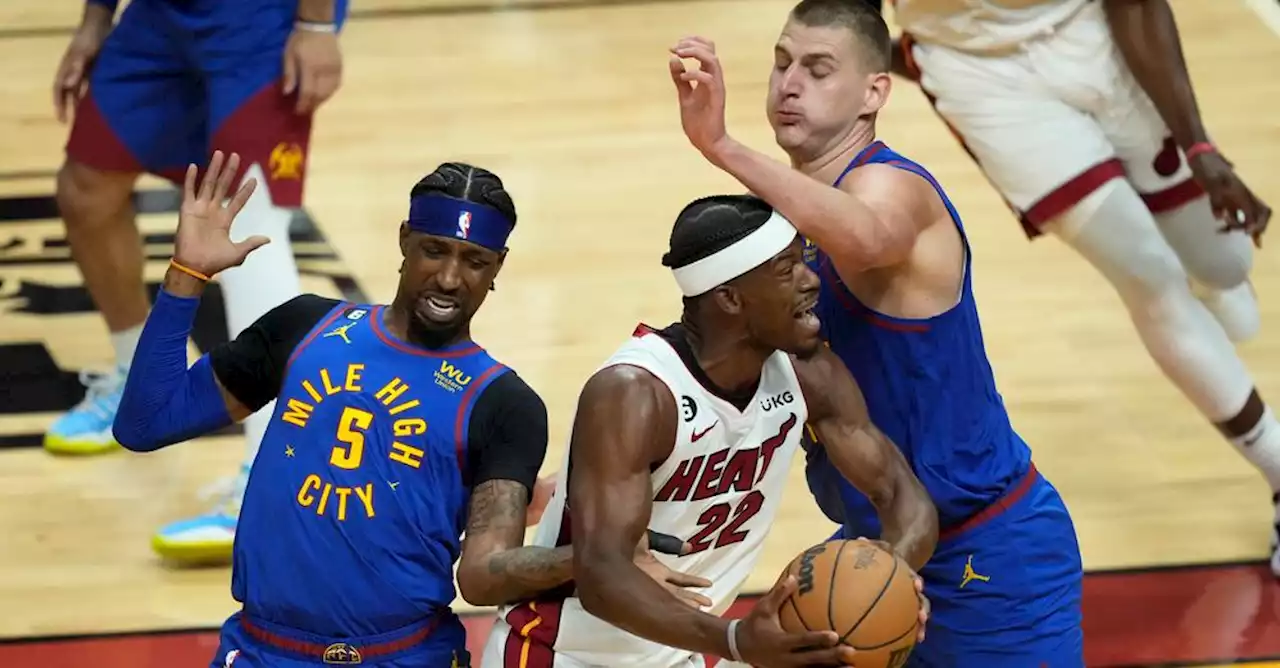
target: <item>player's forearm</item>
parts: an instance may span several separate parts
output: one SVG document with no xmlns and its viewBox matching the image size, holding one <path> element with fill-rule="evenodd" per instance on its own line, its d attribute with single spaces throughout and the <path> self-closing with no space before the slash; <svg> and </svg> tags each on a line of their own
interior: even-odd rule
<svg viewBox="0 0 1280 668">
<path fill-rule="evenodd" d="M 89 26 L 99 28 L 106 28 L 112 25 L 114 17 L 118 4 L 118 0 L 87 0 L 82 14 L 81 27 Z"/>
<path fill-rule="evenodd" d="M 679 600 L 646 574 L 626 555 L 601 556 L 597 550 L 579 548 L 575 574 L 578 597 L 587 612 L 629 633 L 663 645 L 724 657 L 730 656 L 727 633 L 728 620 L 696 610 Z"/>
<path fill-rule="evenodd" d="M 894 549 L 914 570 L 919 571 L 931 557 L 936 547 L 939 529 L 936 509 L 922 485 L 909 474 L 896 477 L 890 498 L 883 500 L 884 508 L 877 510 L 881 518 L 883 529 L 881 538 L 891 545 Z"/>
<path fill-rule="evenodd" d="M 718 167 L 731 174 L 754 194 L 767 202 L 791 222 L 799 232 L 830 253 L 839 253 L 845 267 L 868 268 L 880 265 L 895 248 L 893 235 L 879 215 L 863 201 L 852 195 L 823 183 L 731 138 L 727 139 L 706 157 Z"/>
<path fill-rule="evenodd" d="M 1164 122 L 1169 126 L 1178 145 L 1185 149 L 1196 143 L 1208 141 L 1182 51 L 1177 27 L 1171 8 L 1166 0 L 1106 0 L 1104 5 L 1113 36 L 1123 57 L 1139 84 L 1151 99 Z"/>
<path fill-rule="evenodd" d="M 172 268 L 143 328 L 113 426 L 113 435 L 122 446 L 132 451 L 151 451 L 230 425 L 231 418 L 216 381 L 207 355 L 188 370 L 187 363 L 187 343 L 199 304 L 200 282 Z"/>
<path fill-rule="evenodd" d="M 542 593 L 565 584 L 573 578 L 573 552 L 570 546 L 551 548 L 535 546 L 524 546 L 494 553 L 481 563 L 466 571 L 460 570 L 458 574 L 459 589 L 464 599 L 471 604 L 483 606 L 500 605 L 533 598 Z"/>
<path fill-rule="evenodd" d="M 297 20 L 315 23 L 335 23 L 335 0 L 299 0 L 296 15 Z"/>
</svg>

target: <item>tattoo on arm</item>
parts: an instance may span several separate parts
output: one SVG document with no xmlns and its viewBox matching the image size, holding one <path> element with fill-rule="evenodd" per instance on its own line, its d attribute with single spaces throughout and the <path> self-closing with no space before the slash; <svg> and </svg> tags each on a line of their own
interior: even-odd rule
<svg viewBox="0 0 1280 668">
<path fill-rule="evenodd" d="M 462 556 L 458 571 L 458 583 L 464 599 L 475 605 L 497 605 L 530 598 L 568 582 L 572 575 L 572 551 L 570 547 L 554 548 L 523 545 L 528 494 L 523 484 L 510 480 L 490 480 L 482 483 L 473 490 Z"/>
</svg>

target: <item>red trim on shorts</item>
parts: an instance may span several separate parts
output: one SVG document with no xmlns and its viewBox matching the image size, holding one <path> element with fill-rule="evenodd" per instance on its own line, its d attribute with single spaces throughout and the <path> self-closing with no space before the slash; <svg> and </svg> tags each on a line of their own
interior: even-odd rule
<svg viewBox="0 0 1280 668">
<path fill-rule="evenodd" d="M 327 645 L 302 641 L 273 633 L 255 625 L 244 616 L 240 617 L 240 623 L 246 632 L 256 640 L 272 646 L 299 654 L 310 658 L 324 660 L 327 651 L 336 644 L 345 645 L 356 650 L 362 661 L 403 651 L 413 647 L 427 638 L 439 624 L 440 616 L 437 615 L 421 628 L 399 639 L 382 643 L 363 645 L 356 642 L 340 641 Z"/>
<path fill-rule="evenodd" d="M 455 455 L 458 467 L 464 481 L 467 480 L 466 451 L 466 442 L 464 438 L 468 410 L 471 406 L 477 389 L 484 386 L 486 380 L 498 372 L 506 368 L 502 363 L 495 363 L 473 381 L 461 397 L 455 421 Z"/>
<path fill-rule="evenodd" d="M 997 517 L 1024 497 L 1038 476 L 1038 471 L 1033 461 L 1022 478 L 999 498 L 981 511 L 957 525 L 945 529 L 939 532 L 939 541 L 957 536 Z"/>
<path fill-rule="evenodd" d="M 505 621 L 511 628 L 506 639 L 503 656 L 503 668 L 552 668 L 555 654 L 553 648 L 557 637 L 563 606 L 563 600 L 530 601 L 513 608 L 505 616 Z"/>
<path fill-rule="evenodd" d="M 135 155 L 125 145 L 104 118 L 93 95 L 86 95 L 81 98 L 74 111 L 74 117 L 65 149 L 68 158 L 72 161 L 100 171 L 120 172 L 139 174 L 146 171 Z"/>
<path fill-rule="evenodd" d="M 266 183 L 259 183 L 257 187 L 266 187 L 274 205 L 283 208 L 301 207 L 308 163 L 312 123 L 312 114 L 300 115 L 296 113 L 296 98 L 284 95 L 281 80 L 268 83 L 250 96 L 213 131 L 209 154 L 216 150 L 239 153 L 242 167 L 236 177 L 237 184 L 249 166 L 257 162 L 261 166 Z"/>
<path fill-rule="evenodd" d="M 1140 194 L 1148 209 L 1154 214 L 1166 213 L 1180 207 L 1205 195 L 1204 189 L 1192 178 L 1183 181 L 1168 188 L 1154 193 Z"/>
<path fill-rule="evenodd" d="M 944 123 L 958 143 L 980 169 L 997 194 L 1001 196 L 1007 206 L 1018 218 L 1027 237 L 1032 240 L 1042 234 L 1041 225 L 1071 208 L 1111 179 L 1125 177 L 1123 165 L 1118 158 L 1112 158 L 1093 166 L 1047 194 L 1024 212 L 1003 197 L 960 132 L 938 111 L 936 98 L 921 86 L 921 90 L 937 116 Z M 918 84 L 922 80 L 923 72 L 910 50 L 915 40 L 908 34 L 903 34 L 900 42 L 907 71 Z"/>
<path fill-rule="evenodd" d="M 1051 191 L 1029 207 L 1023 214 L 1025 221 L 1038 228 L 1042 225 L 1069 210 L 1106 183 L 1117 178 L 1125 178 L 1123 163 L 1117 158 L 1110 158 L 1091 167 Z"/>
</svg>

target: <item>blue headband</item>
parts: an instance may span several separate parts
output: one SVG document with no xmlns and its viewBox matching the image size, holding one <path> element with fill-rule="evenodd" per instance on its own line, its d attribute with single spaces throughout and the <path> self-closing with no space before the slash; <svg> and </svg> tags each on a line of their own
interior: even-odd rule
<svg viewBox="0 0 1280 668">
<path fill-rule="evenodd" d="M 512 230 L 512 224 L 504 215 L 492 207 L 436 193 L 431 193 L 411 198 L 409 214 L 406 222 L 410 229 L 427 234 L 464 240 L 498 252 L 505 250 L 507 239 Z"/>
</svg>

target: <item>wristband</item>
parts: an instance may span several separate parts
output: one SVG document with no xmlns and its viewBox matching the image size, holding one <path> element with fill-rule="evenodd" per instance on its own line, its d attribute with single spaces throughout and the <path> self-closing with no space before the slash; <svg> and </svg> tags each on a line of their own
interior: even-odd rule
<svg viewBox="0 0 1280 668">
<path fill-rule="evenodd" d="M 731 657 L 735 662 L 744 663 L 743 659 L 738 649 L 736 639 L 736 630 L 740 620 L 738 619 L 732 619 L 727 626 L 727 639 Z"/>
<path fill-rule="evenodd" d="M 336 22 L 321 22 L 301 20 L 296 20 L 294 25 L 295 29 L 309 32 L 331 34 L 337 34 L 337 29 Z"/>
<path fill-rule="evenodd" d="M 1184 151 L 1187 159 L 1189 161 L 1198 155 L 1217 152 L 1216 146 L 1209 142 L 1196 142 Z"/>
<path fill-rule="evenodd" d="M 662 553 L 677 556 L 682 556 L 683 544 L 682 540 L 676 537 L 651 530 L 648 530 L 648 537 L 649 549 L 654 552 Z"/>
<path fill-rule="evenodd" d="M 207 283 L 210 281 L 210 277 L 204 274 L 179 263 L 175 259 L 171 259 L 170 265 L 174 268 L 188 275 Z"/>
</svg>

